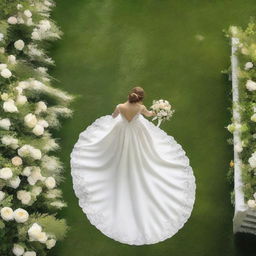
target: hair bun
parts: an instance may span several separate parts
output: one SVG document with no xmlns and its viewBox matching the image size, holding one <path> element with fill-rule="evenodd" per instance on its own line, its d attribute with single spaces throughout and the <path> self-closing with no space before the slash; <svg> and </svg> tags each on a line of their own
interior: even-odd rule
<svg viewBox="0 0 256 256">
<path fill-rule="evenodd" d="M 140 101 L 143 100 L 144 96 L 144 90 L 140 87 L 134 87 L 131 91 L 128 96 L 128 99 L 130 103 L 135 103 Z"/>
</svg>

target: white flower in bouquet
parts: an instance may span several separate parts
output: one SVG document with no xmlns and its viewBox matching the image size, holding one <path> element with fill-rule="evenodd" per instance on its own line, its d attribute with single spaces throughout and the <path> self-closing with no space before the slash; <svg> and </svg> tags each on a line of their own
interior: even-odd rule
<svg viewBox="0 0 256 256">
<path fill-rule="evenodd" d="M 15 41 L 14 46 L 16 49 L 20 51 L 23 50 L 23 49 L 25 45 L 24 41 L 20 39 L 20 40 Z"/>
<path fill-rule="evenodd" d="M 9 186 L 15 189 L 19 187 L 21 181 L 19 177 L 17 175 L 16 177 L 9 180 Z"/>
<path fill-rule="evenodd" d="M 5 112 L 9 112 L 11 113 L 18 112 L 18 110 L 13 100 L 11 99 L 9 99 L 3 103 L 3 108 Z"/>
<path fill-rule="evenodd" d="M 243 150 L 243 148 L 241 144 L 240 143 L 236 143 L 238 144 L 235 144 L 234 149 L 236 152 L 241 153 Z"/>
<path fill-rule="evenodd" d="M 6 118 L 2 119 L 0 119 L 0 128 L 1 128 L 5 130 L 9 130 L 9 129 L 11 125 L 10 119 Z"/>
<path fill-rule="evenodd" d="M 28 232 L 29 238 L 30 236 L 30 241 L 38 241 L 42 243 L 46 243 L 46 242 L 48 238 L 47 234 L 44 232 L 42 232 L 42 228 L 39 224 L 35 223 L 29 228 Z"/>
<path fill-rule="evenodd" d="M 30 238 L 31 241 L 33 241 L 37 240 L 38 235 L 42 232 L 42 228 L 39 224 L 35 223 L 28 229 L 28 234 Z"/>
<path fill-rule="evenodd" d="M 9 63 L 14 65 L 14 64 L 18 63 L 16 61 L 16 57 L 13 55 L 9 55 L 8 57 L 8 61 Z"/>
<path fill-rule="evenodd" d="M 20 105 L 24 105 L 27 101 L 27 97 L 23 95 L 18 95 L 16 99 L 16 104 Z"/>
<path fill-rule="evenodd" d="M 43 135 L 44 131 L 44 127 L 41 125 L 37 124 L 33 129 L 32 131 L 35 135 L 39 136 Z"/>
<path fill-rule="evenodd" d="M 38 186 L 33 186 L 32 191 L 31 189 L 31 193 L 35 196 L 36 196 L 40 195 L 42 191 L 42 187 Z"/>
<path fill-rule="evenodd" d="M 251 116 L 251 121 L 256 122 L 256 113 Z"/>
<path fill-rule="evenodd" d="M 30 26 L 34 25 L 32 18 L 28 18 L 26 22 L 27 25 Z"/>
<path fill-rule="evenodd" d="M 9 97 L 10 96 L 6 93 L 2 93 L 1 95 L 1 99 L 4 101 L 7 101 Z M 0 63 L 0 65 L 1 65 L 1 64 Z"/>
<path fill-rule="evenodd" d="M 51 26 L 50 21 L 45 19 L 46 20 L 41 20 L 39 23 L 39 28 L 41 32 L 45 32 L 51 28 Z"/>
<path fill-rule="evenodd" d="M 12 76 L 12 72 L 7 68 L 3 69 L 2 69 L 0 74 L 2 74 L 0 75 L 4 78 L 10 78 Z"/>
<path fill-rule="evenodd" d="M 45 128 L 49 127 L 49 125 L 47 121 L 43 119 L 38 120 L 38 123 L 36 124 L 40 125 Z"/>
<path fill-rule="evenodd" d="M 17 24 L 17 22 L 18 22 L 16 17 L 14 16 L 10 16 L 7 20 L 8 23 L 12 25 Z"/>
<path fill-rule="evenodd" d="M 13 172 L 11 168 L 5 167 L 6 168 L 1 168 L 0 171 L 0 179 L 8 180 L 8 179 L 12 178 L 13 174 Z"/>
<path fill-rule="evenodd" d="M 28 166 L 24 168 L 21 174 L 21 175 L 26 176 L 27 176 L 28 178 L 29 174 L 30 176 L 33 168 L 32 166 Z"/>
<path fill-rule="evenodd" d="M 0 63 L 0 70 L 6 69 L 7 68 L 7 64 L 3 63 Z"/>
<path fill-rule="evenodd" d="M 16 92 L 17 90 L 18 95 L 21 95 L 23 91 L 23 88 L 22 87 L 18 85 L 18 86 L 15 87 Z"/>
<path fill-rule="evenodd" d="M 44 181 L 45 179 L 46 178 L 41 175 L 41 169 L 38 167 L 34 167 L 33 171 L 31 173 L 28 177 L 28 179 L 27 179 L 30 185 L 35 185 L 37 181 Z"/>
<path fill-rule="evenodd" d="M 0 53 L 4 54 L 5 52 L 5 48 L 4 47 L 0 47 Z"/>
<path fill-rule="evenodd" d="M 153 117 L 152 121 L 157 119 L 158 121 L 157 127 L 158 126 L 160 126 L 161 122 L 167 120 L 169 120 L 172 116 L 174 112 L 175 111 L 171 109 L 171 107 L 170 103 L 166 100 L 161 99 L 159 100 L 153 100 L 153 103 L 151 107 L 150 107 L 152 110 L 156 115 L 157 116 Z"/>
<path fill-rule="evenodd" d="M 56 244 L 56 240 L 54 239 L 50 239 L 46 241 L 46 245 L 47 249 L 49 249 L 53 248 Z"/>
<path fill-rule="evenodd" d="M 17 198 L 23 203 L 21 204 L 27 205 L 31 202 L 32 196 L 31 198 L 31 193 L 27 191 L 23 190 L 21 190 L 17 192 Z"/>
<path fill-rule="evenodd" d="M 4 207 L 0 210 L 0 214 L 3 220 L 8 221 L 13 220 L 14 216 L 12 208 L 8 207 Z"/>
<path fill-rule="evenodd" d="M 2 33 L 0 33 L 0 40 L 1 42 L 4 38 L 4 34 Z"/>
<path fill-rule="evenodd" d="M 29 217 L 29 215 L 27 211 L 23 209 L 19 208 L 15 210 L 14 213 L 14 218 L 17 223 L 23 223 L 27 221 Z"/>
<path fill-rule="evenodd" d="M 247 201 L 247 206 L 248 204 L 249 208 L 255 208 L 256 206 L 256 204 L 255 200 L 250 199 L 250 200 Z"/>
<path fill-rule="evenodd" d="M 23 89 L 27 89 L 30 85 L 31 84 L 27 81 L 22 81 L 18 83 L 18 86 Z"/>
<path fill-rule="evenodd" d="M 239 30 L 238 29 L 236 26 L 230 26 L 230 31 L 233 36 L 236 36 Z"/>
<path fill-rule="evenodd" d="M 12 158 L 11 161 L 14 166 L 18 166 L 22 165 L 23 161 L 22 160 L 19 156 L 16 156 Z"/>
<path fill-rule="evenodd" d="M 24 12 L 24 15 L 28 18 L 32 17 L 32 14 L 30 10 L 26 9 Z"/>
<path fill-rule="evenodd" d="M 4 145 L 9 146 L 13 149 L 17 149 L 19 147 L 18 144 L 18 139 L 15 138 L 9 135 L 6 135 L 2 137 L 1 140 L 1 141 Z"/>
<path fill-rule="evenodd" d="M 19 149 L 18 150 L 18 155 L 22 157 L 27 157 L 29 156 L 35 159 L 36 160 L 40 160 L 42 156 L 41 152 L 40 150 L 35 148 L 30 145 L 27 145 L 27 144 L 23 146 Z"/>
<path fill-rule="evenodd" d="M 0 191 L 0 203 L 5 197 L 5 193 L 2 191 Z"/>
<path fill-rule="evenodd" d="M 54 178 L 55 177 L 47 177 L 45 180 L 45 184 L 48 189 L 52 189 L 56 186 L 56 182 Z"/>
<path fill-rule="evenodd" d="M 40 40 L 40 35 L 38 31 L 36 30 L 34 30 L 31 35 L 31 39 L 34 40 Z"/>
<path fill-rule="evenodd" d="M 255 82 L 251 80 L 247 80 L 246 84 L 246 88 L 250 91 L 255 91 L 256 89 L 256 82 Z"/>
<path fill-rule="evenodd" d="M 17 9 L 19 10 L 23 8 L 23 5 L 21 4 L 17 4 Z"/>
<path fill-rule="evenodd" d="M 35 113 L 38 114 L 42 112 L 45 112 L 47 109 L 47 105 L 44 103 L 46 102 L 40 101 L 36 104 L 36 108 Z"/>
<path fill-rule="evenodd" d="M 38 67 L 37 70 L 42 73 L 45 74 L 47 73 L 48 69 L 45 67 Z"/>
<path fill-rule="evenodd" d="M 250 164 L 251 168 L 256 168 L 256 152 L 254 152 L 248 160 L 249 164 Z"/>
<path fill-rule="evenodd" d="M 24 19 L 20 16 L 17 17 L 18 24 L 24 24 L 25 23 Z"/>
<path fill-rule="evenodd" d="M 24 121 L 27 127 L 28 126 L 29 128 L 33 128 L 35 127 L 37 123 L 37 119 L 35 115 L 31 113 L 27 114 L 24 118 Z"/>
<path fill-rule="evenodd" d="M 36 252 L 34 251 L 27 251 L 22 255 L 25 256 L 36 256 Z"/>
<path fill-rule="evenodd" d="M 253 63 L 251 62 L 247 62 L 244 67 L 245 70 L 249 70 L 249 69 L 253 68 Z"/>
<path fill-rule="evenodd" d="M 12 251 L 14 255 L 18 256 L 22 256 L 24 253 L 24 247 L 22 247 L 22 246 L 18 244 L 14 244 Z"/>
</svg>

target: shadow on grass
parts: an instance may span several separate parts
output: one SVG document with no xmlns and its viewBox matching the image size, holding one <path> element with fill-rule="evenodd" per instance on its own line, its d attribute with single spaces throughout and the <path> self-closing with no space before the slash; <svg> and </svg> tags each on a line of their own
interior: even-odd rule
<svg viewBox="0 0 256 256">
<path fill-rule="evenodd" d="M 256 236 L 251 234 L 243 233 L 237 233 L 234 237 L 234 241 L 236 249 L 236 255 L 239 256 L 255 256 L 255 250 L 256 240 Z"/>
</svg>

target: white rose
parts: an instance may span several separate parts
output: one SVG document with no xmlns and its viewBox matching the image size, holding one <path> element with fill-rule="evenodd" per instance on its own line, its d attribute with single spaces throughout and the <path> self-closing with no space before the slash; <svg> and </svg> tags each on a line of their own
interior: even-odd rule
<svg viewBox="0 0 256 256">
<path fill-rule="evenodd" d="M 22 157 L 27 157 L 29 156 L 35 159 L 36 160 L 37 160 L 41 159 L 42 155 L 40 150 L 35 148 L 31 146 L 26 144 L 27 145 L 23 145 L 19 150 L 18 148 L 18 155 Z"/>
<path fill-rule="evenodd" d="M 15 41 L 14 46 L 16 49 L 21 51 L 21 49 L 22 51 L 25 45 L 24 41 L 20 39 L 20 40 Z"/>
<path fill-rule="evenodd" d="M 2 201 L 5 197 L 5 193 L 2 191 L 0 191 L 0 201 Z"/>
<path fill-rule="evenodd" d="M 24 253 L 24 249 L 21 245 L 17 244 L 14 244 L 12 251 L 14 255 L 18 256 L 22 256 Z"/>
<path fill-rule="evenodd" d="M 31 241 L 33 241 L 37 240 L 38 235 L 42 232 L 42 228 L 39 224 L 35 223 L 28 229 L 28 234 L 30 238 Z"/>
<path fill-rule="evenodd" d="M 41 169 L 39 167 L 35 167 L 33 171 L 31 173 L 27 180 L 28 180 L 29 184 L 31 185 L 35 185 L 36 182 L 40 180 L 42 181 L 45 180 L 45 176 L 44 178 L 41 174 Z"/>
<path fill-rule="evenodd" d="M 29 204 L 31 200 L 31 196 L 30 192 L 23 190 L 21 190 L 17 192 L 17 197 L 22 203 L 23 204 L 27 205 Z"/>
<path fill-rule="evenodd" d="M 22 255 L 25 256 L 36 256 L 36 252 L 34 251 L 27 251 Z"/>
<path fill-rule="evenodd" d="M 253 68 L 253 63 L 251 62 L 247 62 L 244 67 L 245 70 L 249 70 L 249 69 Z"/>
<path fill-rule="evenodd" d="M 44 32 L 50 29 L 51 28 L 51 24 L 50 24 L 49 20 L 41 20 L 39 23 L 40 30 L 43 32 Z"/>
<path fill-rule="evenodd" d="M 250 163 L 251 168 L 256 168 L 256 153 L 253 153 L 249 159 L 248 158 L 249 165 Z"/>
<path fill-rule="evenodd" d="M 3 220 L 8 221 L 13 220 L 14 216 L 13 215 L 13 210 L 9 207 L 3 207 L 0 211 L 1 216 Z"/>
<path fill-rule="evenodd" d="M 29 87 L 30 83 L 27 81 L 22 81 L 18 83 L 18 86 L 22 88 L 23 89 L 25 89 Z"/>
<path fill-rule="evenodd" d="M 40 35 L 37 31 L 33 31 L 31 35 L 31 39 L 34 40 L 40 40 Z"/>
<path fill-rule="evenodd" d="M 54 247 L 56 243 L 56 240 L 54 239 L 50 239 L 46 241 L 46 245 L 47 249 L 50 249 Z"/>
<path fill-rule="evenodd" d="M 28 18 L 26 23 L 28 26 L 32 26 L 34 24 L 32 18 Z"/>
<path fill-rule="evenodd" d="M 23 88 L 22 87 L 18 85 L 18 86 L 15 87 L 15 88 L 18 93 L 18 95 L 22 94 L 23 90 Z"/>
<path fill-rule="evenodd" d="M 30 128 L 34 128 L 37 123 L 37 119 L 35 115 L 31 113 L 27 114 L 24 118 L 24 121 L 26 125 Z"/>
<path fill-rule="evenodd" d="M 251 208 L 255 208 L 256 207 L 256 203 L 255 200 L 250 199 L 250 200 L 247 201 L 247 205 Z"/>
<path fill-rule="evenodd" d="M 24 11 L 24 15 L 29 18 L 33 16 L 32 15 L 31 11 L 27 9 L 27 10 Z"/>
<path fill-rule="evenodd" d="M 7 68 L 6 68 L 2 70 L 0 74 L 1 74 L 2 77 L 6 78 L 10 78 L 12 76 L 12 72 Z"/>
<path fill-rule="evenodd" d="M 11 123 L 9 119 L 7 118 L 3 118 L 5 119 L 0 119 L 0 126 L 2 129 L 9 130 L 9 129 L 11 125 Z"/>
<path fill-rule="evenodd" d="M 56 182 L 54 178 L 52 177 L 47 177 L 45 180 L 45 184 L 48 189 L 52 189 L 56 186 Z"/>
<path fill-rule="evenodd" d="M 21 181 L 19 177 L 18 176 L 14 178 L 13 178 L 10 180 L 9 181 L 10 188 L 11 187 L 15 189 L 19 187 L 17 186 L 19 186 Z"/>
<path fill-rule="evenodd" d="M 36 160 L 40 160 L 42 156 L 41 151 L 38 149 L 33 148 L 31 151 L 31 157 L 35 159 Z"/>
<path fill-rule="evenodd" d="M 9 96 L 7 93 L 2 93 L 1 95 L 1 99 L 5 101 L 8 100 Z M 0 63 L 0 65 L 1 65 L 1 64 Z"/>
<path fill-rule="evenodd" d="M 243 148 L 241 144 L 236 144 L 234 147 L 235 151 L 239 153 L 243 151 Z"/>
<path fill-rule="evenodd" d="M 38 120 L 38 123 L 36 124 L 43 126 L 45 128 L 47 128 L 49 125 L 47 121 L 42 119 Z"/>
<path fill-rule="evenodd" d="M 8 58 L 8 62 L 12 64 L 16 64 L 16 57 L 13 55 L 9 55 Z"/>
<path fill-rule="evenodd" d="M 24 24 L 24 19 L 23 18 L 19 16 L 20 17 L 17 17 L 18 24 Z"/>
<path fill-rule="evenodd" d="M 21 174 L 24 176 L 29 176 L 30 175 L 33 168 L 32 166 L 28 166 L 24 168 Z"/>
<path fill-rule="evenodd" d="M 0 178 L 6 180 L 10 179 L 13 175 L 13 172 L 12 172 L 11 168 L 5 167 L 7 168 L 1 168 L 0 171 Z"/>
<path fill-rule="evenodd" d="M 37 240 L 42 243 L 46 243 L 46 242 L 48 238 L 47 234 L 44 232 L 42 232 L 38 235 Z"/>
<path fill-rule="evenodd" d="M 17 9 L 19 10 L 23 8 L 23 5 L 21 4 L 17 4 Z"/>
<path fill-rule="evenodd" d="M 16 99 L 16 104 L 20 105 L 24 105 L 27 101 L 27 97 L 23 95 L 18 95 Z"/>
<path fill-rule="evenodd" d="M 40 125 L 37 124 L 33 129 L 32 131 L 35 135 L 39 136 L 43 135 L 44 131 L 44 127 Z"/>
<path fill-rule="evenodd" d="M 16 17 L 12 16 L 10 16 L 7 20 L 8 23 L 13 25 L 16 24 L 18 23 L 16 22 L 18 22 Z"/>
<path fill-rule="evenodd" d="M 250 91 L 255 91 L 256 89 L 256 83 L 255 82 L 251 80 L 247 80 L 246 84 L 246 88 Z"/>
<path fill-rule="evenodd" d="M 35 113 L 38 114 L 41 112 L 43 112 L 47 110 L 47 105 L 44 103 L 46 102 L 40 101 L 35 105 L 37 105 L 36 108 Z"/>
<path fill-rule="evenodd" d="M 18 112 L 18 110 L 13 100 L 11 99 L 8 100 L 3 103 L 3 108 L 5 112 L 11 112 L 9 113 Z"/>
<path fill-rule="evenodd" d="M 19 156 L 16 156 L 11 159 L 13 165 L 18 166 L 22 165 L 23 161 L 22 160 Z"/>
<path fill-rule="evenodd" d="M 27 211 L 23 209 L 19 208 L 15 210 L 14 213 L 14 218 L 17 223 L 23 223 L 27 221 L 29 217 L 29 215 Z"/>
<path fill-rule="evenodd" d="M 6 69 L 7 68 L 7 64 L 3 63 L 1 63 L 0 66 L 0 70 Z"/>
<path fill-rule="evenodd" d="M 7 135 L 6 135 L 1 138 L 1 142 L 5 145 L 11 147 L 13 149 L 17 149 L 18 147 L 18 140 L 15 138 L 11 136 Z"/>
</svg>

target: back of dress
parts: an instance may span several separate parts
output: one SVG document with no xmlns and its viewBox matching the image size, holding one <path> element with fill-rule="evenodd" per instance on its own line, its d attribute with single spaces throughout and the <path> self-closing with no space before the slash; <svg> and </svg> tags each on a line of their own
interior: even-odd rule
<svg viewBox="0 0 256 256">
<path fill-rule="evenodd" d="M 129 121 L 117 106 L 119 112 L 115 119 L 110 114 L 99 118 L 95 122 L 79 135 L 79 139 L 75 145 L 71 155 L 71 168 L 74 190 L 79 200 L 79 204 L 92 224 L 96 226 L 100 231 L 111 238 L 123 243 L 136 245 L 151 244 L 164 240 L 172 236 L 182 227 L 189 217 L 193 207 L 195 195 L 195 179 L 187 157 L 181 146 L 170 136 L 145 118 L 141 113 L 141 108 Z"/>
</svg>

